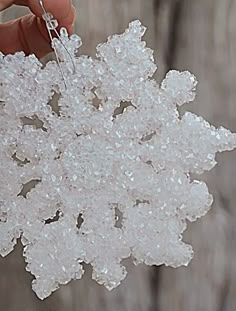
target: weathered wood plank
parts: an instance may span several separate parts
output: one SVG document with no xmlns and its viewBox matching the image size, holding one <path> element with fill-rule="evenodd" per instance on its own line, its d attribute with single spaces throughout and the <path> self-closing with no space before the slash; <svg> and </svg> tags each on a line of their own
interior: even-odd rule
<svg viewBox="0 0 236 311">
<path fill-rule="evenodd" d="M 234 294 L 236 289 L 235 261 L 236 257 L 235 246 L 236 241 L 235 228 L 235 220 L 236 184 L 235 180 L 236 168 L 236 151 L 218 156 L 219 165 L 206 177 L 210 190 L 215 196 L 214 207 L 208 215 L 190 227 L 185 238 L 195 247 L 195 257 L 189 267 L 175 270 L 162 268 L 161 272 L 158 298 L 159 310 L 192 311 L 202 310 L 213 311 L 233 311 L 235 307 L 235 298 Z M 235 56 L 236 48 L 235 37 L 236 31 L 235 26 L 236 6 L 234 1 L 217 1 L 213 0 L 193 1 L 183 0 L 181 4 L 179 23 L 175 36 L 176 44 L 172 66 L 182 70 L 187 68 L 195 73 L 199 81 L 197 101 L 186 108 L 200 114 L 216 125 L 221 124 L 236 132 L 236 112 L 235 101 L 236 91 L 235 87 L 236 71 Z"/>
</svg>

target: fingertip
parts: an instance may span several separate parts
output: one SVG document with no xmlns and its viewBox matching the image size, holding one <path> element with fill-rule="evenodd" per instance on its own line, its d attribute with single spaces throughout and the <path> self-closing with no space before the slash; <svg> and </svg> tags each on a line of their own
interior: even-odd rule
<svg viewBox="0 0 236 311">
<path fill-rule="evenodd" d="M 76 18 L 76 10 L 74 6 L 72 6 L 71 9 L 71 11 L 68 16 L 64 19 L 59 21 L 60 28 L 61 27 L 65 27 L 68 31 L 70 35 L 73 31 Z"/>
</svg>

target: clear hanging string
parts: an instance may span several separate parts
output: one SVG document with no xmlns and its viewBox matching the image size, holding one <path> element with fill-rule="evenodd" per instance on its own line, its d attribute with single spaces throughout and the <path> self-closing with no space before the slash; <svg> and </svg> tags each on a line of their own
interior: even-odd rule
<svg viewBox="0 0 236 311">
<path fill-rule="evenodd" d="M 55 33 L 57 38 L 63 47 L 66 51 L 70 58 L 73 68 L 73 73 L 75 73 L 76 69 L 75 64 L 73 58 L 71 54 L 68 50 L 61 38 L 56 28 L 58 27 L 58 22 L 51 13 L 46 11 L 45 6 L 44 8 L 43 0 L 38 0 L 40 5 L 43 12 L 42 17 L 46 24 L 46 26 L 49 36 L 51 42 L 53 42 L 53 32 Z M 58 53 L 56 47 L 53 47 L 53 48 L 59 68 L 65 87 L 66 89 L 67 87 L 66 79 L 60 62 L 60 61 Z"/>
</svg>

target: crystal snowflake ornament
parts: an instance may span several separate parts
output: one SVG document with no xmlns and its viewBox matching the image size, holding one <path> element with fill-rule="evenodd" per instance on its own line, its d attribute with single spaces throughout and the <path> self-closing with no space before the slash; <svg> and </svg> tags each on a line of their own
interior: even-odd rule
<svg viewBox="0 0 236 311">
<path fill-rule="evenodd" d="M 236 135 L 221 127 L 216 129 L 200 117 L 187 111 L 181 118 L 177 107 L 194 100 L 197 81 L 189 72 L 170 71 L 160 86 L 152 79 L 156 66 L 153 59 L 153 53 L 142 40 L 145 30 L 139 21 L 133 21 L 124 34 L 111 36 L 107 42 L 98 46 L 96 60 L 86 56 L 76 56 L 82 40 L 76 35 L 68 36 L 65 29 L 61 29 L 60 37 L 52 40 L 60 61 L 60 69 L 56 62 L 49 62 L 44 68 L 34 55 L 26 56 L 22 53 L 0 56 L 0 218 L 0 255 L 5 256 L 12 251 L 18 239 L 22 242 L 28 270 L 35 276 L 32 286 L 39 298 L 44 299 L 59 287 L 73 279 L 80 279 L 83 274 L 82 262 L 91 264 L 93 268 L 93 278 L 110 289 L 119 285 L 126 275 L 125 267 L 120 262 L 129 256 L 137 263 L 144 263 L 148 265 L 168 265 L 174 267 L 188 264 L 192 257 L 192 247 L 182 242 L 182 234 L 186 228 L 186 220 L 194 221 L 208 211 L 212 203 L 212 198 L 204 182 L 190 179 L 191 173 L 199 174 L 215 167 L 215 153 L 236 148 Z"/>
</svg>

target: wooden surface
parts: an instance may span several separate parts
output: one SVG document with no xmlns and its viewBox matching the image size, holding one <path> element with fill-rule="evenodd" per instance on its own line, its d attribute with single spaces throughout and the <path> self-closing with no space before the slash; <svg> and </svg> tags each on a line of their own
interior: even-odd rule
<svg viewBox="0 0 236 311">
<path fill-rule="evenodd" d="M 0 260 L 0 310 L 9 311 L 47 311 L 51 310 L 62 311 L 206 311 L 235 311 L 236 305 L 236 151 L 218 156 L 219 165 L 205 177 L 211 192 L 215 197 L 214 206 L 207 216 L 195 223 L 190 225 L 185 235 L 185 240 L 194 246 L 195 256 L 189 267 L 176 269 L 166 268 L 150 268 L 143 266 L 135 267 L 127 262 L 130 273 L 122 285 L 110 293 L 89 279 L 89 267 L 87 277 L 80 281 L 72 282 L 58 291 L 45 301 L 39 301 L 31 291 L 30 286 L 31 276 L 24 271 L 24 262 L 20 254 L 21 250 L 20 246 L 6 258 Z M 231 0 L 87 0 L 80 0 L 75 2 L 78 12 L 76 31 L 84 40 L 83 52 L 94 56 L 96 43 L 106 40 L 107 36 L 113 33 L 122 32 L 131 19 L 140 19 L 149 29 L 145 37 L 149 46 L 155 50 L 155 56 L 159 64 L 158 80 L 160 80 L 168 69 L 175 68 L 182 70 L 187 69 L 195 73 L 199 82 L 197 100 L 187 108 L 201 115 L 217 126 L 221 124 L 236 132 L 236 1 Z M 23 11 L 16 7 L 3 13 L 2 19 L 6 20 L 22 14 Z"/>
</svg>

